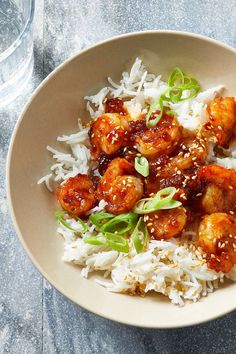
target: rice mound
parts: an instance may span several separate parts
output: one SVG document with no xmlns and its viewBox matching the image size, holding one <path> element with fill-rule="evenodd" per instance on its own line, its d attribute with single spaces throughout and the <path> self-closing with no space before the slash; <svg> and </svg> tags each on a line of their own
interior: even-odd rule
<svg viewBox="0 0 236 354">
<path fill-rule="evenodd" d="M 62 259 L 66 262 L 72 262 L 82 267 L 81 275 L 87 279 L 89 273 L 97 270 L 102 271 L 104 276 L 108 280 L 95 280 L 109 291 L 144 295 L 151 290 L 169 297 L 172 303 L 184 306 L 185 300 L 196 301 L 216 289 L 225 277 L 236 281 L 236 266 L 227 274 L 208 269 L 199 249 L 195 246 L 193 241 L 197 236 L 195 231 L 191 230 L 184 233 L 181 238 L 164 241 L 151 240 L 145 252 L 137 254 L 130 239 L 130 252 L 127 254 L 112 250 L 107 246 L 95 246 L 84 243 L 83 238 L 99 235 L 99 230 L 88 219 L 87 224 L 89 230 L 85 233 L 75 233 L 61 224 L 58 227 L 57 232 L 64 237 L 64 254 Z M 122 78 L 119 84 L 114 83 L 112 79 L 108 78 L 109 86 L 103 88 L 96 94 L 92 96 L 86 96 L 87 108 L 92 119 L 97 117 L 104 113 L 103 101 L 108 96 L 125 98 L 125 106 L 133 120 L 142 113 L 146 112 L 146 105 L 151 104 L 167 89 L 167 83 L 161 80 L 161 75 L 157 76 L 148 72 L 138 57 L 129 72 L 122 72 Z M 88 128 L 84 128 L 80 122 L 78 132 L 68 136 L 64 135 L 57 138 L 57 141 L 64 143 L 66 148 L 67 152 L 62 152 L 48 146 L 47 150 L 51 153 L 55 163 L 51 166 L 50 173 L 39 179 L 38 184 L 44 183 L 49 191 L 53 192 L 58 183 L 63 184 L 68 178 L 73 177 L 80 173 L 87 174 L 92 170 L 96 169 L 96 164 L 91 160 Z M 175 104 L 169 103 L 170 108 L 177 112 L 179 123 L 185 128 L 195 132 L 207 121 L 206 105 L 217 96 L 222 94 L 224 88 L 221 84 L 200 93 L 194 98 Z M 210 161 L 228 168 L 236 168 L 236 150 L 232 143 L 227 152 L 227 158 L 217 158 L 211 153 L 209 157 Z M 99 205 L 89 211 L 87 215 L 105 210 L 106 202 L 101 200 Z M 82 226 L 76 221 L 68 217 L 67 223 L 78 230 Z"/>
</svg>

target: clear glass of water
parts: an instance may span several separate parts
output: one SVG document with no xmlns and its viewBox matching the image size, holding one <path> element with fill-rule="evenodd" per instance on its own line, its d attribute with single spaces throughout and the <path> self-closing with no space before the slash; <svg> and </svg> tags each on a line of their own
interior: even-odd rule
<svg viewBox="0 0 236 354">
<path fill-rule="evenodd" d="M 27 84 L 31 76 L 33 68 L 33 21 L 35 6 L 35 0 L 0 0 L 0 107 L 4 106 L 18 96 L 22 90 Z"/>
</svg>

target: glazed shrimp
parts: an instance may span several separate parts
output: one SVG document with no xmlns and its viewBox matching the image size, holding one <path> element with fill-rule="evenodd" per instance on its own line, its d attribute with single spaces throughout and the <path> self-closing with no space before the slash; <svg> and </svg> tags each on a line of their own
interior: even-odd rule
<svg viewBox="0 0 236 354">
<path fill-rule="evenodd" d="M 215 165 L 201 166 L 198 171 L 198 177 L 201 184 L 202 184 L 203 194 L 201 201 L 202 208 L 205 212 L 210 214 L 216 212 L 233 212 L 236 208 L 236 171 L 231 169 L 227 169 L 223 167 Z"/>
<path fill-rule="evenodd" d="M 116 158 L 111 161 L 105 173 L 99 182 L 96 194 L 99 200 L 103 199 L 108 203 L 105 208 L 109 212 L 115 214 L 119 214 L 123 213 L 128 212 L 133 209 L 136 202 L 142 197 L 143 191 L 143 185 L 140 178 L 134 176 L 134 169 L 133 165 L 123 158 Z"/>
<path fill-rule="evenodd" d="M 135 143 L 137 150 L 144 156 L 150 158 L 154 158 L 163 154 L 167 154 L 171 153 L 179 142 L 182 133 L 182 129 L 175 118 L 171 116 L 164 114 L 160 121 L 155 127 L 142 131 L 136 136 Z"/>
<path fill-rule="evenodd" d="M 144 217 L 149 233 L 153 237 L 158 240 L 163 239 L 167 239 L 178 236 L 184 228 L 186 224 L 187 220 L 187 214 L 185 208 L 181 206 L 177 208 L 169 210 L 160 210 L 149 214 Z"/>
<path fill-rule="evenodd" d="M 91 151 L 94 158 L 97 159 L 102 152 L 108 155 L 111 155 L 117 152 L 121 147 L 125 145 L 125 133 L 128 128 L 128 123 L 125 117 L 117 113 L 105 113 L 96 119 L 92 124 L 89 133 L 91 145 Z"/>
<path fill-rule="evenodd" d="M 171 186 L 181 189 L 180 194 L 192 194 L 199 189 L 196 172 L 197 168 L 201 165 L 205 163 L 208 151 L 207 143 L 199 136 L 195 137 L 190 137 L 183 139 L 178 148 L 178 153 L 174 156 L 169 158 L 168 161 L 165 157 L 165 164 L 156 168 L 152 169 L 152 164 L 150 164 L 150 171 L 151 169 L 150 177 L 146 179 L 145 190 L 146 194 L 154 193 L 160 189 Z"/>
<path fill-rule="evenodd" d="M 221 271 L 225 273 L 229 272 L 236 262 L 236 220 L 231 216 L 225 213 L 214 213 L 204 217 L 200 224 L 199 229 L 199 245 L 203 251 L 206 255 L 206 260 L 208 264 L 208 267 L 217 271 Z"/>
<path fill-rule="evenodd" d="M 205 124 L 202 132 L 204 136 L 209 137 L 213 137 L 215 143 L 221 146 L 225 146 L 229 141 L 232 135 L 236 120 L 236 110 L 235 101 L 233 97 L 224 97 L 226 98 L 220 97 L 222 98 L 217 98 L 212 101 L 207 108 L 207 111 L 209 115 L 209 121 Z"/>
<path fill-rule="evenodd" d="M 59 187 L 57 191 L 57 197 L 63 209 L 75 215 L 79 216 L 83 216 L 89 210 L 94 207 L 96 203 L 95 194 L 95 190 L 92 182 L 87 175 L 78 174 L 76 177 L 70 178 L 66 181 L 66 183 Z"/>
</svg>

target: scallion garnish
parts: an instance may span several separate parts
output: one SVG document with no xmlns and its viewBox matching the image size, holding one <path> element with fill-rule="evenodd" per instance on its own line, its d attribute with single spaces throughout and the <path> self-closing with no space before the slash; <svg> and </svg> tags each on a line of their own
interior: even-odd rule
<svg viewBox="0 0 236 354">
<path fill-rule="evenodd" d="M 87 225 L 77 216 L 73 215 L 73 218 L 80 224 L 82 228 L 80 229 L 76 229 L 69 225 L 64 218 L 64 215 L 69 213 L 65 212 L 67 211 L 61 210 L 63 211 L 59 211 L 55 212 L 55 217 L 63 226 L 72 231 L 75 232 L 83 233 L 87 231 Z"/>
<path fill-rule="evenodd" d="M 159 191 L 154 197 L 150 198 L 145 198 L 138 201 L 135 206 L 133 212 L 139 214 L 146 214 L 162 209 L 170 209 L 175 208 L 181 205 L 182 205 L 182 203 L 178 201 L 172 199 L 177 191 L 176 188 L 172 187 L 168 187 Z"/>
<path fill-rule="evenodd" d="M 114 218 L 114 215 L 110 213 L 102 212 L 97 213 L 92 215 L 90 215 L 90 219 L 94 225 L 96 225 L 99 229 L 108 219 L 113 218 Z"/>
<path fill-rule="evenodd" d="M 190 99 L 196 96 L 200 90 L 200 86 L 198 82 L 195 78 L 188 76 L 183 73 L 180 68 L 176 67 L 173 70 L 167 80 L 168 86 L 166 92 L 161 95 L 150 107 L 147 114 L 146 119 L 146 124 L 148 128 L 155 126 L 158 123 L 162 116 L 164 111 L 164 102 L 178 103 L 182 101 Z M 186 90 L 190 91 L 187 97 L 185 97 L 184 93 Z M 153 113 L 158 110 L 157 115 L 156 113 L 152 119 L 150 119 Z"/>
<path fill-rule="evenodd" d="M 124 213 L 126 214 L 121 214 L 114 217 L 110 220 L 108 221 L 100 227 L 101 232 L 105 234 L 106 233 L 112 233 L 123 234 L 131 230 L 135 225 L 137 221 L 138 217 L 135 213 Z"/>
<path fill-rule="evenodd" d="M 149 164 L 148 160 L 144 157 L 143 156 L 139 157 L 135 157 L 135 170 L 141 174 L 142 176 L 147 177 L 149 174 Z"/>
<path fill-rule="evenodd" d="M 102 235 L 103 236 L 99 235 L 98 236 L 88 237 L 84 238 L 83 241 L 88 244 L 93 245 L 99 246 L 102 245 L 106 245 L 106 238 Z"/>
<path fill-rule="evenodd" d="M 117 234 L 107 232 L 107 233 L 103 234 L 105 235 L 108 246 L 112 247 L 111 248 L 120 252 L 128 253 L 129 251 L 129 247 L 128 240 L 124 237 Z"/>
<path fill-rule="evenodd" d="M 146 124 L 148 128 L 155 127 L 161 118 L 163 114 L 164 109 L 163 98 L 165 96 L 161 95 L 150 107 L 148 112 L 146 116 Z M 154 118 L 150 120 L 151 116 L 153 113 L 153 112 L 157 111 L 158 110 L 160 111 L 154 115 L 156 116 Z"/>
<path fill-rule="evenodd" d="M 148 237 L 148 233 L 146 225 L 143 219 L 144 218 L 140 218 L 133 232 L 132 236 L 132 240 L 137 253 L 141 253 L 146 245 Z"/>
<path fill-rule="evenodd" d="M 124 237 L 118 234 L 110 233 L 105 233 L 102 235 L 100 235 L 92 237 L 85 237 L 83 241 L 88 244 L 98 246 L 106 245 L 107 246 L 114 250 L 116 250 L 120 252 L 128 253 L 129 249 L 128 240 Z"/>
</svg>

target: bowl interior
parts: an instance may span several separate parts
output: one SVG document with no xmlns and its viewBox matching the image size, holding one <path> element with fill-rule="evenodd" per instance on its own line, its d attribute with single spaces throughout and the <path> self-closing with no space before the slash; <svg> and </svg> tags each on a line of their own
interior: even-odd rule
<svg viewBox="0 0 236 354">
<path fill-rule="evenodd" d="M 117 321 L 138 326 L 155 327 L 173 327 L 191 325 L 217 317 L 236 308 L 234 298 L 236 285 L 230 283 L 197 303 L 189 304 L 182 308 L 172 305 L 164 296 L 152 295 L 142 298 L 110 293 L 95 283 L 92 279 L 99 278 L 98 274 L 92 275 L 88 281 L 82 278 L 78 267 L 63 263 L 61 259 L 63 252 L 63 241 L 56 233 L 56 223 L 53 215 L 58 206 L 54 195 L 47 191 L 43 185 L 37 186 L 37 180 L 49 171 L 51 159 L 45 148 L 48 144 L 57 148 L 62 148 L 55 140 L 58 135 L 75 132 L 77 128 L 77 120 L 80 116 L 85 124 L 88 120 L 83 95 L 94 93 L 107 84 L 106 77 L 110 76 L 115 80 L 120 78 L 121 72 L 128 69 L 137 56 L 141 57 L 149 70 L 165 76 L 175 66 L 179 66 L 186 72 L 198 78 L 204 89 L 221 83 L 226 86 L 230 95 L 236 95 L 236 53 L 231 49 L 214 41 L 197 36 L 174 32 L 147 32 L 124 36 L 104 42 L 77 55 L 68 61 L 47 78 L 33 96 L 22 115 L 14 133 L 9 154 L 8 173 L 8 194 L 14 221 L 21 240 L 34 263 L 42 273 L 56 288 L 73 301 L 93 312 Z"/>
</svg>

